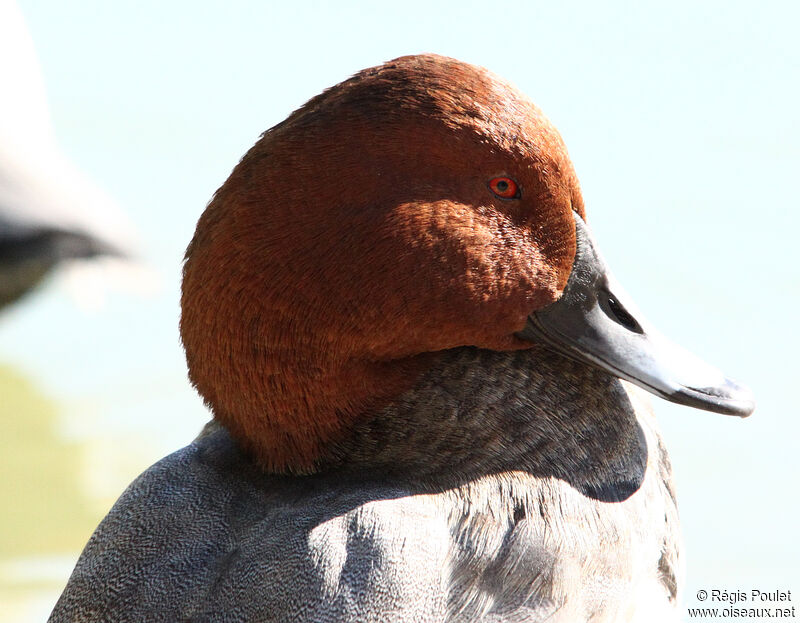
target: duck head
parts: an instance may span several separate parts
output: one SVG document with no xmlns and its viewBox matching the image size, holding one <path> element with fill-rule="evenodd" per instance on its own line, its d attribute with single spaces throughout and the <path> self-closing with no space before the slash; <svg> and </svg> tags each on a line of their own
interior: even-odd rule
<svg viewBox="0 0 800 623">
<path fill-rule="evenodd" d="M 362 72 L 319 95 L 263 135 L 238 164 L 201 216 L 184 265 L 181 329 L 191 380 L 219 420 L 267 471 L 312 472 L 328 446 L 345 436 L 356 420 L 368 416 L 413 385 L 440 352 L 463 345 L 508 352 L 542 343 L 676 401 L 715 411 L 745 415 L 754 408 L 748 392 L 653 333 L 606 270 L 585 223 L 584 207 L 577 178 L 560 135 L 534 104 L 511 85 L 483 69 L 443 57 L 426 55 L 401 58 Z"/>
</svg>

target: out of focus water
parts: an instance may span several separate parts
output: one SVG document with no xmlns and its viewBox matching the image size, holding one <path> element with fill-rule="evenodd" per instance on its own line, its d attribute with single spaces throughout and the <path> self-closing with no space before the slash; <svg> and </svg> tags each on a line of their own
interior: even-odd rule
<svg viewBox="0 0 800 623">
<path fill-rule="evenodd" d="M 796 537 L 798 502 L 797 312 L 800 296 L 796 243 L 800 221 L 796 182 L 800 155 L 797 105 L 800 50 L 794 30 L 799 15 L 795 3 L 622 3 L 455 3 L 349 4 L 224 2 L 21 2 L 40 55 L 58 136 L 68 154 L 124 205 L 141 231 L 144 258 L 160 276 L 161 290 L 146 299 L 111 290 L 102 309 L 86 311 L 73 302 L 64 276 L 0 317 L 0 622 L 42 620 L 48 614 L 92 529 L 132 478 L 158 458 L 190 441 L 208 417 L 187 382 L 177 333 L 180 260 L 203 206 L 256 136 L 310 97 L 361 68 L 410 52 L 435 51 L 487 66 L 528 92 L 561 128 L 581 177 L 589 219 L 610 266 L 642 309 L 662 331 L 755 389 L 759 409 L 746 421 L 656 403 L 677 475 L 687 554 L 687 606 L 700 588 L 795 590 L 800 600 L 800 546 Z"/>
</svg>

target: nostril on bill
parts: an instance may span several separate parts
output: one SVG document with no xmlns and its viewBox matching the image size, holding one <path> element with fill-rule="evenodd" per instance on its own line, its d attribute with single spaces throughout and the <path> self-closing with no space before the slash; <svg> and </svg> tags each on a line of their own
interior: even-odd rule
<svg viewBox="0 0 800 623">
<path fill-rule="evenodd" d="M 606 292 L 604 297 L 600 298 L 607 304 L 602 306 L 607 315 L 629 330 L 642 335 L 644 332 L 642 328 L 636 320 L 611 293 Z"/>
</svg>

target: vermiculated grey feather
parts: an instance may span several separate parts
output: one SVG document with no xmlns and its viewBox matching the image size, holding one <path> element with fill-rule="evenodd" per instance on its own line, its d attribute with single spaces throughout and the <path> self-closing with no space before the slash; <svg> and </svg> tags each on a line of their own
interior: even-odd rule
<svg viewBox="0 0 800 623">
<path fill-rule="evenodd" d="M 509 353 L 459 348 L 448 352 L 417 386 L 376 417 L 362 423 L 355 435 L 335 450 L 336 464 L 322 474 L 302 477 L 264 475 L 243 456 L 224 430 L 212 423 L 194 443 L 157 463 L 130 486 L 92 537 L 50 619 L 52 623 L 75 621 L 242 621 L 323 623 L 397 621 L 645 621 L 674 620 L 679 538 L 670 469 L 651 414 L 634 388 L 603 373 L 538 349 Z"/>
</svg>

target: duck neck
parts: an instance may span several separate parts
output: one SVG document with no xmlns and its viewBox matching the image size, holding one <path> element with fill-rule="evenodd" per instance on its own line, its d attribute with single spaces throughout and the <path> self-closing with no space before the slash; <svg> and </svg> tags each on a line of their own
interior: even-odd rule
<svg viewBox="0 0 800 623">
<path fill-rule="evenodd" d="M 358 420 L 346 438 L 332 445 L 321 463 L 322 468 L 352 470 L 362 474 L 380 474 L 446 486 L 494 473 L 521 471 L 542 477 L 549 476 L 567 480 L 580 487 L 592 489 L 594 483 L 618 483 L 620 476 L 635 490 L 643 479 L 648 450 L 634 405 L 621 382 L 608 375 L 539 348 L 512 352 L 499 352 L 469 348 L 459 348 L 439 353 L 426 371 L 421 374 L 415 386 L 370 417 Z"/>
</svg>

